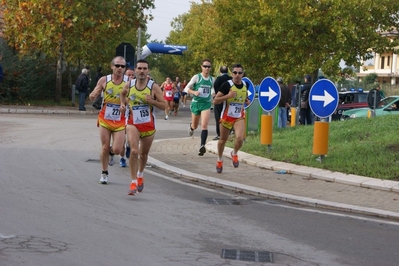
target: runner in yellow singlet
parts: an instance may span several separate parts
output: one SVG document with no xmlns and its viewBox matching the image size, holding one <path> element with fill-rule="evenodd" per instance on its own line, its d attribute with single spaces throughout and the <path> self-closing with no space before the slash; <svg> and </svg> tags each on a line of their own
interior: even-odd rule
<svg viewBox="0 0 399 266">
<path fill-rule="evenodd" d="M 127 195 L 134 195 L 138 192 L 142 191 L 144 187 L 144 183 L 143 172 L 148 158 L 148 154 L 155 136 L 155 116 L 153 113 L 154 106 L 162 110 L 165 108 L 165 102 L 162 91 L 158 85 L 152 80 L 147 78 L 149 71 L 149 65 L 146 60 L 142 59 L 137 61 L 135 70 L 136 78 L 126 83 L 121 94 L 120 101 L 120 109 L 123 114 L 126 110 L 126 99 L 129 99 L 129 115 L 126 127 L 127 138 L 131 149 L 131 153 L 129 157 L 129 161 L 131 180 L 130 188 Z"/>
<path fill-rule="evenodd" d="M 100 133 L 100 138 L 102 147 L 100 157 L 102 168 L 102 174 L 99 182 L 102 184 L 108 184 L 108 166 L 109 156 L 115 154 L 121 154 L 123 150 L 125 131 L 125 114 L 120 112 L 120 94 L 128 78 L 124 75 L 126 64 L 124 57 L 118 56 L 112 59 L 111 64 L 112 74 L 100 78 L 96 86 L 89 96 L 90 100 L 94 100 L 99 95 L 103 92 L 104 96 L 101 110 L 98 116 L 98 125 Z M 111 137 L 113 138 L 112 151 L 110 147 Z"/>
<path fill-rule="evenodd" d="M 216 166 L 217 173 L 221 173 L 223 169 L 223 154 L 226 143 L 228 139 L 230 130 L 234 128 L 235 135 L 235 139 L 233 151 L 231 153 L 232 163 L 234 168 L 238 168 L 239 164 L 237 152 L 241 147 L 243 143 L 245 134 L 245 118 L 244 105 L 245 103 L 249 104 L 247 84 L 242 80 L 244 72 L 243 68 L 241 64 L 235 64 L 232 69 L 233 76 L 231 80 L 224 82 L 217 93 L 214 99 L 215 104 L 223 103 L 223 105 L 219 127 L 220 127 L 220 138 L 218 141 L 218 160 Z"/>
</svg>

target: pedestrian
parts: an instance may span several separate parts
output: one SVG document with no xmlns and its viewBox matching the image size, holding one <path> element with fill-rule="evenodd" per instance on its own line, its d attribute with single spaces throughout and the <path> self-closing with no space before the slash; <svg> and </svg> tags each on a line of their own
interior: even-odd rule
<svg viewBox="0 0 399 266">
<path fill-rule="evenodd" d="M 86 111 L 85 105 L 86 97 L 88 92 L 89 86 L 90 81 L 88 76 L 89 70 L 90 69 L 84 68 L 83 68 L 80 75 L 78 77 L 75 82 L 76 90 L 78 90 L 79 94 L 79 111 Z"/>
<path fill-rule="evenodd" d="M 129 110 L 129 115 L 126 128 L 127 136 L 131 148 L 131 152 L 129 159 L 131 182 L 128 195 L 134 195 L 138 192 L 143 191 L 144 185 L 144 179 L 143 174 L 147 161 L 149 152 L 156 132 L 155 121 L 154 106 L 160 109 L 165 108 L 165 103 L 161 89 L 153 80 L 147 78 L 149 71 L 149 65 L 146 60 L 141 59 L 137 61 L 135 72 L 137 77 L 125 84 L 120 99 L 121 112 L 124 113 L 127 107 Z M 128 99 L 129 105 L 125 104 Z"/>
<path fill-rule="evenodd" d="M 101 110 L 102 106 L 102 102 L 103 96 L 101 93 L 95 100 L 92 106 L 96 109 L 99 110 Z M 95 78 L 95 84 L 97 84 L 98 80 L 103 76 L 102 69 L 103 68 L 99 66 L 97 69 L 96 75 Z"/>
<path fill-rule="evenodd" d="M 232 77 L 228 75 L 228 67 L 226 66 L 221 66 L 219 72 L 220 70 L 220 76 L 218 76 L 215 80 L 214 85 L 215 97 L 216 95 L 220 89 L 221 85 L 228 80 L 232 80 Z M 216 123 L 216 131 L 217 135 L 216 136 L 213 140 L 219 140 L 220 138 L 220 131 L 219 122 L 223 106 L 223 103 L 217 104 L 214 103 L 214 115 Z"/>
<path fill-rule="evenodd" d="M 201 63 L 201 73 L 194 75 L 186 86 L 185 91 L 193 96 L 190 107 L 191 113 L 191 122 L 189 125 L 188 130 L 189 136 L 193 136 L 195 130 L 198 126 L 201 117 L 201 141 L 198 155 L 203 156 L 206 151 L 205 146 L 208 135 L 208 125 L 210 117 L 210 109 L 212 105 L 212 97 L 211 92 L 213 87 L 214 79 L 210 74 L 210 70 L 212 66 L 211 60 L 207 59 L 203 59 Z"/>
<path fill-rule="evenodd" d="M 232 68 L 233 78 L 223 83 L 214 99 L 215 104 L 223 103 L 219 127 L 220 127 L 220 138 L 217 145 L 218 151 L 218 158 L 216 168 L 217 173 L 221 173 L 223 170 L 223 152 L 231 130 L 234 129 L 235 135 L 234 147 L 231 152 L 232 164 L 234 168 L 239 167 L 238 155 L 237 154 L 243 143 L 245 134 L 245 117 L 244 106 L 245 104 L 249 105 L 250 101 L 248 98 L 248 86 L 242 79 L 244 72 L 243 66 L 240 64 L 235 64 Z"/>
<path fill-rule="evenodd" d="M 161 86 L 162 91 L 163 89 L 163 94 L 165 102 L 165 106 L 164 111 L 165 109 L 165 115 L 164 119 L 167 120 L 168 120 L 170 114 L 173 109 L 174 101 L 173 103 L 173 98 L 174 92 L 176 89 L 176 88 L 170 77 L 167 77 L 165 81 Z"/>
<path fill-rule="evenodd" d="M 307 74 L 304 78 L 305 83 L 301 86 L 301 90 L 300 111 L 300 124 L 303 125 L 308 124 L 306 125 L 311 125 L 312 123 L 312 112 L 309 106 L 309 94 L 311 87 L 311 76 Z"/>
<path fill-rule="evenodd" d="M 291 100 L 291 93 L 288 87 L 288 86 L 283 83 L 283 78 L 278 76 L 277 81 L 280 87 L 281 95 L 280 100 L 278 106 L 278 127 L 281 128 L 285 128 L 287 123 L 287 111 L 290 106 Z"/>
<path fill-rule="evenodd" d="M 380 97 L 381 100 L 385 98 L 386 97 L 385 94 L 381 89 L 380 85 L 379 84 L 376 88 L 376 89 L 380 95 L 381 99 Z"/>
<path fill-rule="evenodd" d="M 98 115 L 98 120 L 97 124 L 99 128 L 99 131 L 102 148 L 101 149 L 100 158 L 102 169 L 101 177 L 99 182 L 102 184 L 107 184 L 109 175 L 108 168 L 109 158 L 113 159 L 113 155 L 122 153 L 125 139 L 125 113 L 120 111 L 120 95 L 124 85 L 128 81 L 128 77 L 124 75 L 126 64 L 125 58 L 117 56 L 112 59 L 111 64 L 112 74 L 101 77 L 93 91 L 90 94 L 90 100 L 94 100 L 99 95 L 103 92 L 103 106 Z M 110 147 L 111 137 L 113 142 Z"/>
<path fill-rule="evenodd" d="M 185 88 L 187 84 L 186 78 L 185 80 L 184 78 L 183 83 L 181 83 L 181 89 L 180 87 L 181 95 L 181 99 L 183 107 L 184 108 L 185 108 L 187 100 L 187 91 L 186 93 Z"/>
</svg>

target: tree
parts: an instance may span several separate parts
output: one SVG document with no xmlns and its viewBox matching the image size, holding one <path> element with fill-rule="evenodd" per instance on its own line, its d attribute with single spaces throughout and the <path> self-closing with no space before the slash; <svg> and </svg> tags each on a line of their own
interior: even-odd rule
<svg viewBox="0 0 399 266">
<path fill-rule="evenodd" d="M 4 18 L 5 25 L 4 36 L 10 46 L 14 46 L 23 56 L 39 52 L 44 53 L 47 57 L 57 59 L 57 75 L 54 102 L 60 102 L 63 68 L 66 64 L 76 62 L 89 62 L 95 58 L 100 61 L 108 61 L 115 48 L 120 41 L 118 36 L 132 29 L 137 29 L 140 25 L 144 28 L 147 21 L 152 16 L 145 15 L 143 11 L 154 7 L 154 0 L 120 0 L 94 1 L 84 0 L 80 1 L 66 0 L 34 0 L 30 1 L 10 0 L 2 0 L 3 5 L 5 5 Z"/>
<path fill-rule="evenodd" d="M 320 67 L 328 77 L 340 77 L 341 70 L 339 65 L 342 59 L 350 66 L 358 67 L 361 60 L 371 59 L 373 52 L 380 52 L 386 50 L 393 50 L 398 44 L 397 40 L 392 41 L 381 37 L 381 32 L 392 32 L 399 27 L 399 2 L 384 0 L 378 2 L 370 0 L 359 1 L 353 0 L 253 0 L 244 1 L 238 0 L 214 0 L 210 2 L 203 1 L 199 4 L 192 4 L 190 11 L 174 21 L 174 29 L 170 36 L 171 40 L 189 44 L 188 58 L 195 62 L 198 58 L 207 54 L 211 58 L 230 63 L 239 62 L 244 66 L 247 73 L 255 83 L 259 81 L 266 76 L 281 76 L 289 80 L 310 73 L 316 79 Z M 189 68 L 194 67 L 189 63 Z"/>
</svg>

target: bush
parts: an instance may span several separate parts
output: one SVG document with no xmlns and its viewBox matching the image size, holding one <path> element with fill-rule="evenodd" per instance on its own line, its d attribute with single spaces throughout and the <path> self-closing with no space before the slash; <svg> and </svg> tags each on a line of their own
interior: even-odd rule
<svg viewBox="0 0 399 266">
<path fill-rule="evenodd" d="M 35 57 L 30 57 L 28 56 L 21 58 L 11 52 L 10 48 L 4 47 L 3 59 L 2 64 L 4 72 L 4 78 L 3 82 L 0 86 L 0 103 L 24 103 L 31 100 L 44 99 L 50 99 L 54 97 L 54 94 L 56 82 L 56 64 L 46 59 L 39 56 Z"/>
</svg>

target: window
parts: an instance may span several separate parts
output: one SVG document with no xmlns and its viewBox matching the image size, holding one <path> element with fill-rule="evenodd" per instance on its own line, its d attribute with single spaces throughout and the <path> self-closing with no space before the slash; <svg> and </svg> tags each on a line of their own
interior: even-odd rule
<svg viewBox="0 0 399 266">
<path fill-rule="evenodd" d="M 384 69 L 385 59 L 385 58 L 383 55 L 381 58 L 381 64 L 380 69 Z"/>
</svg>

